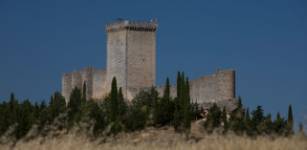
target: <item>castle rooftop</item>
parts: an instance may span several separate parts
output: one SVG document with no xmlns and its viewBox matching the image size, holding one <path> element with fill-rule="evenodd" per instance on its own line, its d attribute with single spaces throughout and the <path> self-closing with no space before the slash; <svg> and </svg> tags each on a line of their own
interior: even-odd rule
<svg viewBox="0 0 307 150">
<path fill-rule="evenodd" d="M 155 31 L 158 25 L 157 21 L 156 19 L 152 19 L 149 21 L 143 21 L 131 20 L 121 19 L 117 19 L 117 20 L 110 23 L 106 25 L 106 31 L 109 32 L 121 30 L 125 29 L 128 30 L 145 31 Z"/>
</svg>

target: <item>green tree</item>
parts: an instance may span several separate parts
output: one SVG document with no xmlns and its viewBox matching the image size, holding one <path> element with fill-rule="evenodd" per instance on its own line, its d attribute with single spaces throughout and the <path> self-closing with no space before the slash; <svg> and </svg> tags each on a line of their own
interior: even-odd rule
<svg viewBox="0 0 307 150">
<path fill-rule="evenodd" d="M 148 113 L 147 106 L 145 105 L 141 105 L 144 103 L 138 101 L 143 99 L 135 99 L 132 101 L 132 105 L 129 107 L 128 112 L 127 119 L 125 119 L 125 124 L 127 132 L 128 131 L 134 131 L 144 129 L 146 125 L 146 123 L 148 119 Z"/>
<path fill-rule="evenodd" d="M 261 106 L 257 106 L 256 109 L 257 110 L 252 111 L 251 127 L 251 129 L 257 133 L 258 134 L 262 132 L 260 131 L 259 131 L 258 127 L 260 123 L 264 120 L 263 110 Z"/>
<path fill-rule="evenodd" d="M 49 116 L 48 113 L 49 113 L 48 108 L 45 103 L 45 101 L 42 101 L 38 107 L 38 110 L 36 107 L 36 110 L 39 114 L 38 118 L 38 122 L 39 130 L 42 132 L 44 132 L 41 130 L 43 130 L 45 126 L 48 122 L 49 118 L 47 117 Z M 45 133 L 41 133 L 41 134 L 45 134 Z"/>
<path fill-rule="evenodd" d="M 101 135 L 106 127 L 107 123 L 106 119 L 105 112 L 103 112 L 103 106 L 92 100 L 87 100 L 82 110 L 82 122 L 86 123 L 85 124 L 82 129 L 89 132 L 91 134 L 95 136 L 97 136 Z"/>
<path fill-rule="evenodd" d="M 17 126 L 15 134 L 16 138 L 19 139 L 26 135 L 31 128 L 34 123 L 35 119 L 33 115 L 33 107 L 29 100 L 25 100 L 20 106 L 20 110 L 18 114 L 17 122 Z"/>
<path fill-rule="evenodd" d="M 257 128 L 258 128 L 259 133 L 268 135 L 272 133 L 273 131 L 273 123 L 271 118 L 271 114 L 267 114 L 269 115 L 265 116 L 263 121 L 259 124 Z"/>
<path fill-rule="evenodd" d="M 174 108 L 175 106 L 174 115 L 174 119 L 173 124 L 176 131 L 181 132 L 189 133 L 191 125 L 191 114 L 192 116 L 191 107 L 190 96 L 189 92 L 190 92 L 189 86 L 189 82 L 187 78 L 186 79 L 184 73 L 180 73 L 179 71 L 177 78 L 177 96 L 174 101 Z"/>
<path fill-rule="evenodd" d="M 242 99 L 239 95 L 238 102 L 238 108 L 243 108 Z"/>
<path fill-rule="evenodd" d="M 6 132 L 9 127 L 14 126 L 17 122 L 18 113 L 19 109 L 19 105 L 18 102 L 15 97 L 14 93 L 11 93 L 10 97 L 9 102 L 5 102 L 5 100 L 1 105 L 0 119 L 1 117 L 0 124 L 0 135 Z"/>
<path fill-rule="evenodd" d="M 121 120 L 123 119 L 122 116 L 124 116 L 127 111 L 128 107 L 124 99 L 123 93 L 122 92 L 122 88 L 119 88 L 118 95 L 118 102 L 119 112 L 119 116 Z"/>
<path fill-rule="evenodd" d="M 123 130 L 124 127 L 123 124 L 125 113 L 127 109 L 127 106 L 124 100 L 121 88 L 119 90 L 117 87 L 117 82 L 115 76 L 112 80 L 111 89 L 111 91 L 109 95 L 106 100 L 105 107 L 106 105 L 107 114 L 107 118 L 109 123 L 110 133 L 115 134 Z"/>
<path fill-rule="evenodd" d="M 171 99 L 170 92 L 170 83 L 168 77 L 166 80 L 163 96 L 160 100 L 160 98 L 156 98 L 158 99 L 156 102 L 155 107 L 155 111 L 154 124 L 157 126 L 162 126 L 170 124 L 173 119 L 174 109 L 174 105 Z"/>
<path fill-rule="evenodd" d="M 191 124 L 191 114 L 192 116 L 191 110 L 190 93 L 190 89 L 189 82 L 188 78 L 186 78 L 184 86 L 183 101 L 183 107 L 182 105 L 183 111 L 183 126 L 186 133 L 189 133 L 190 132 Z"/>
<path fill-rule="evenodd" d="M 60 92 L 55 92 L 51 97 L 51 99 L 49 103 L 48 111 L 48 115 L 50 116 L 48 119 L 51 124 L 57 116 L 58 117 L 61 114 L 66 112 L 66 104 L 65 99 L 61 94 Z"/>
<path fill-rule="evenodd" d="M 208 133 L 212 133 L 216 127 L 217 128 L 220 127 L 223 117 L 222 119 L 222 113 L 219 107 L 214 103 L 212 107 L 210 107 L 208 111 L 206 123 L 205 121 L 204 126 L 206 130 Z"/>
<path fill-rule="evenodd" d="M 293 118 L 292 107 L 290 104 L 288 108 L 288 114 L 287 125 L 286 129 L 287 127 L 287 133 L 285 134 L 289 135 L 294 133 L 293 130 L 293 121 L 294 123 Z"/>
<path fill-rule="evenodd" d="M 279 111 L 276 116 L 276 118 L 273 124 L 273 126 L 275 133 L 279 135 L 283 135 L 285 132 L 286 123 L 285 119 L 281 117 Z"/>
<path fill-rule="evenodd" d="M 250 115 L 249 108 L 247 108 L 245 114 L 244 122 L 245 130 L 247 134 L 248 135 L 252 135 L 253 133 L 252 124 Z"/>
<path fill-rule="evenodd" d="M 87 99 L 87 86 L 86 82 L 83 83 L 82 92 L 82 100 L 84 103 Z"/>
<path fill-rule="evenodd" d="M 75 87 L 72 92 L 70 96 L 70 99 L 68 103 L 68 126 L 69 128 L 73 127 L 74 124 L 80 121 L 81 117 L 82 98 L 82 95 L 80 89 L 79 89 L 76 87 Z"/>
<path fill-rule="evenodd" d="M 239 96 L 238 105 L 237 103 L 237 108 L 233 110 L 230 114 L 229 124 L 229 128 L 235 132 L 235 133 L 239 134 L 243 134 L 243 132 L 244 132 L 246 128 L 245 123 L 245 111 L 243 107 L 241 98 Z"/>
</svg>

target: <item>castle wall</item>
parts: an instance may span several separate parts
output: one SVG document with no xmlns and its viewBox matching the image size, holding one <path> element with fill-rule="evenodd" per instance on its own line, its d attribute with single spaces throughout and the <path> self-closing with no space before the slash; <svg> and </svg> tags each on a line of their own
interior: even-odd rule
<svg viewBox="0 0 307 150">
<path fill-rule="evenodd" d="M 62 94 L 65 98 L 67 103 L 69 100 L 70 95 L 72 91 L 75 87 L 76 87 L 82 90 L 84 82 L 85 84 L 86 82 L 86 91 L 87 99 L 97 99 L 102 98 L 102 97 L 105 92 L 104 88 L 103 88 L 105 84 L 105 71 L 103 70 L 98 70 L 90 67 L 69 73 L 65 73 L 62 78 Z"/>
<path fill-rule="evenodd" d="M 104 97 L 109 91 L 105 90 L 105 86 L 106 76 L 106 71 L 104 70 L 95 70 L 93 73 L 92 81 L 93 85 L 92 87 L 93 89 L 93 93 L 92 98 L 95 99 L 100 99 Z"/>
<path fill-rule="evenodd" d="M 215 73 L 209 76 L 206 76 L 190 81 L 190 91 L 191 97 L 193 101 L 197 101 L 199 103 L 215 102 L 227 100 L 231 100 L 231 99 L 235 98 L 235 71 L 231 70 L 220 70 Z"/>
<path fill-rule="evenodd" d="M 197 102 L 201 104 L 208 103 L 219 103 L 225 101 L 233 100 L 235 97 L 235 71 L 233 70 L 219 70 L 213 74 L 208 76 L 204 76 L 197 79 L 193 80 L 190 81 L 190 92 L 191 100 L 195 102 Z M 171 95 L 172 97 L 176 97 L 176 86 L 172 86 L 170 92 L 171 90 Z M 161 96 L 163 95 L 164 87 L 161 87 L 157 88 L 158 91 Z"/>
<path fill-rule="evenodd" d="M 155 33 L 157 25 L 155 22 L 137 22 L 125 20 L 120 20 L 122 21 L 115 22 L 106 26 L 107 36 L 107 76 L 105 89 L 109 91 L 113 77 L 116 77 L 118 87 L 122 87 L 123 94 L 125 98 L 131 99 L 139 90 L 145 87 L 149 87 L 155 85 L 156 63 L 156 33 Z"/>
<path fill-rule="evenodd" d="M 68 97 L 69 98 L 72 88 L 72 74 L 70 73 L 65 73 L 62 77 L 62 94 L 65 98 L 67 104 L 68 101 Z"/>
<path fill-rule="evenodd" d="M 128 31 L 127 40 L 127 86 L 129 90 L 132 94 L 133 95 L 141 89 L 146 87 L 150 87 L 155 85 L 156 68 L 155 63 L 156 65 L 156 33 L 152 31 L 138 31 L 130 30 Z"/>
<path fill-rule="evenodd" d="M 71 86 L 72 90 L 71 91 L 76 87 L 80 89 L 82 89 L 83 82 L 82 77 L 80 72 L 74 72 L 70 73 L 72 74 L 72 85 Z"/>
<path fill-rule="evenodd" d="M 114 31 L 109 31 L 107 35 L 107 69 L 106 90 L 108 90 L 108 92 L 111 88 L 111 84 L 113 77 L 116 77 L 118 87 L 122 87 L 124 92 L 126 89 L 126 74 L 127 70 L 126 65 L 126 57 L 127 57 L 126 53 L 127 47 L 126 48 L 127 43 L 126 38 L 127 34 L 127 30 L 118 30 Z"/>
<path fill-rule="evenodd" d="M 116 77 L 117 81 L 117 86 L 123 88 L 123 93 L 124 97 L 130 100 L 141 90 L 155 85 L 156 75 L 156 34 L 157 24 L 155 21 L 145 22 L 122 20 L 117 21 L 106 26 L 107 36 L 107 65 L 106 70 L 99 70 L 92 68 L 86 68 L 73 72 L 64 74 L 62 78 L 62 94 L 68 103 L 70 94 L 74 87 L 82 88 L 85 82 L 87 86 L 87 99 L 102 99 L 110 90 L 113 77 Z M 190 93 L 192 101 L 196 101 L 201 104 L 216 102 L 214 103 L 227 102 L 235 98 L 235 70 L 219 70 L 211 75 L 198 78 L 190 81 Z M 172 97 L 176 97 L 176 86 L 171 86 L 171 93 Z M 162 97 L 164 87 L 156 88 Z"/>
</svg>

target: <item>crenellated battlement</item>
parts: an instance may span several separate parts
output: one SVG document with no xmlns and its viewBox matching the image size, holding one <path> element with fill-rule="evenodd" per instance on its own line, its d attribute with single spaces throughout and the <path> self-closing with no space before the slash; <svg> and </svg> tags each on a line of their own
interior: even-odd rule
<svg viewBox="0 0 307 150">
<path fill-rule="evenodd" d="M 158 24 L 156 19 L 153 19 L 149 21 L 143 21 L 129 20 L 119 19 L 106 25 L 106 31 L 109 32 L 117 31 L 122 30 L 127 30 L 140 31 L 144 31 L 153 32 L 157 30 Z"/>
<path fill-rule="evenodd" d="M 88 99 L 103 99 L 110 91 L 113 77 L 116 77 L 117 82 L 117 86 L 122 88 L 124 98 L 130 101 L 134 98 L 136 94 L 153 86 L 155 86 L 156 80 L 156 32 L 158 25 L 157 20 L 153 19 L 148 21 L 141 21 L 118 19 L 106 25 L 105 29 L 107 36 L 106 40 L 107 61 L 105 70 L 87 67 L 77 71 L 66 73 L 62 76 L 62 93 L 68 102 L 72 90 L 76 87 L 82 89 L 85 82 L 87 88 L 86 90 Z M 197 102 L 203 105 L 209 106 L 208 104 L 216 103 L 220 106 L 224 106 L 231 110 L 236 98 L 236 75 L 235 70 L 231 69 L 223 70 L 219 70 L 209 75 L 190 80 L 190 94 L 192 102 Z M 176 84 L 171 87 L 171 94 L 174 98 L 176 95 Z M 164 90 L 163 86 L 157 88 L 157 89 L 161 95 Z"/>
</svg>

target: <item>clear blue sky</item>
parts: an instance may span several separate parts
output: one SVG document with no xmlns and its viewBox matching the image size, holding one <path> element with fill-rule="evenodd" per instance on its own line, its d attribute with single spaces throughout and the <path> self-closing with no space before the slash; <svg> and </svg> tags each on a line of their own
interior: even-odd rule
<svg viewBox="0 0 307 150">
<path fill-rule="evenodd" d="M 278 111 L 285 115 L 287 111 L 287 105 L 292 103 L 296 121 L 307 120 L 307 0 L 259 0 L 252 2 L 244 0 L 240 1 L 219 0 L 213 1 L 175 1 L 157 0 L 153 1 L 115 0 L 102 1 L 96 0 L 81 1 L 77 0 L 52 0 L 48 1 L 34 0 L 0 0 L 0 100 L 8 99 L 10 92 L 14 92 L 18 98 L 23 99 L 29 98 L 36 101 L 48 100 L 52 92 L 60 90 L 61 80 L 61 75 L 65 72 L 76 70 L 86 66 L 93 66 L 99 68 L 104 68 L 106 63 L 106 36 L 104 30 L 105 24 L 117 18 L 124 18 L 140 20 L 144 19 L 157 18 L 159 22 L 159 27 L 157 37 L 157 83 L 162 84 L 167 76 L 174 80 L 177 70 L 184 70 L 191 79 L 212 73 L 219 68 L 234 68 L 237 72 L 237 95 L 241 95 L 246 106 L 253 108 L 257 105 L 262 105 L 266 111 L 274 114 Z"/>
</svg>

